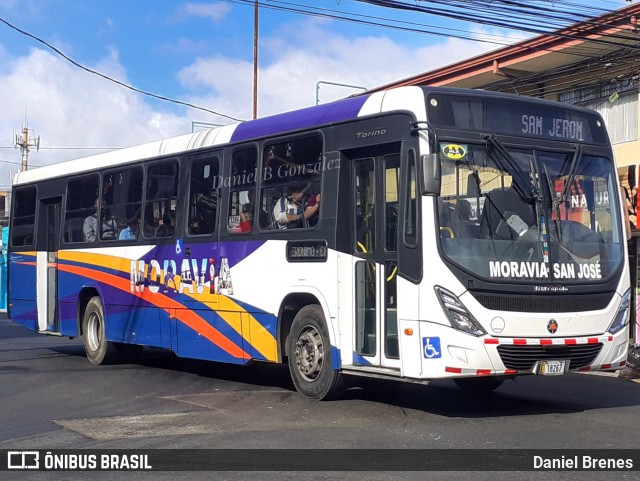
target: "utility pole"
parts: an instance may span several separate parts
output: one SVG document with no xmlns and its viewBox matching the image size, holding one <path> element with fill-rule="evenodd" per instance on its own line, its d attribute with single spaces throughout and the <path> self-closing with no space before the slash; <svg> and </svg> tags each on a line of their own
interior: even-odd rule
<svg viewBox="0 0 640 481">
<path fill-rule="evenodd" d="M 21 171 L 26 171 L 28 168 L 28 162 L 30 147 L 34 147 L 39 151 L 40 140 L 40 136 L 34 136 L 33 140 L 30 140 L 29 135 L 30 129 L 25 125 L 23 128 L 22 133 L 18 134 L 14 133 L 14 144 L 16 148 L 20 147 L 22 155 Z"/>
<path fill-rule="evenodd" d="M 253 119 L 257 119 L 257 103 L 258 87 L 257 83 L 258 79 L 258 8 L 258 0 L 255 0 L 254 9 L 254 51 L 253 94 Z"/>
</svg>

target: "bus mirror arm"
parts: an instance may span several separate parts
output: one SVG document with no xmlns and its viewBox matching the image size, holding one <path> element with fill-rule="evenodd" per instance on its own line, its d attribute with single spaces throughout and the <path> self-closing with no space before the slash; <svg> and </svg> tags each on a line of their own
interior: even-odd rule
<svg viewBox="0 0 640 481">
<path fill-rule="evenodd" d="M 438 153 L 433 153 L 420 156 L 422 167 L 421 171 L 422 173 L 422 195 L 440 195 L 441 191 L 441 167 Z"/>
<path fill-rule="evenodd" d="M 433 153 L 420 156 L 421 164 L 421 191 L 422 195 L 440 195 L 441 191 L 441 167 L 438 153 L 438 142 L 436 130 L 428 120 L 411 122 L 410 134 L 417 135 L 420 131 L 425 131 L 429 133 L 429 139 L 430 149 Z"/>
</svg>

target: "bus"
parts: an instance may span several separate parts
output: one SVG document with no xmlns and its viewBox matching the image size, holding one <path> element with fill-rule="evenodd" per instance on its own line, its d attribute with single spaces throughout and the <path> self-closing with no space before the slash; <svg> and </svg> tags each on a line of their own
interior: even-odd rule
<svg viewBox="0 0 640 481">
<path fill-rule="evenodd" d="M 97 365 L 117 362 L 140 352 L 142 346 L 166 349 L 181 357 L 239 364 L 266 362 L 287 364 L 296 390 L 311 399 L 339 397 L 346 377 L 365 376 L 421 383 L 452 378 L 462 389 L 493 390 L 507 379 L 523 375 L 555 376 L 580 371 L 621 369 L 627 358 L 630 288 L 622 199 L 612 150 L 604 122 L 598 113 L 549 101 L 475 90 L 413 86 L 363 94 L 321 105 L 21 172 L 14 180 L 10 231 L 9 314 L 12 320 L 38 333 L 83 339 L 88 361 Z"/>
</svg>

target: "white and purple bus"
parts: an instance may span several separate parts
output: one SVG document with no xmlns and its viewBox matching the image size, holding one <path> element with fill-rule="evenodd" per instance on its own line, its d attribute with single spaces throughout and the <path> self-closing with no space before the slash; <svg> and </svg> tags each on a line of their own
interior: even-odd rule
<svg viewBox="0 0 640 481">
<path fill-rule="evenodd" d="M 295 387 L 308 398 L 325 399 L 338 395 L 345 374 L 420 382 L 451 377 L 464 389 L 495 389 L 503 380 L 522 375 L 560 375 L 577 371 L 621 369 L 627 357 L 630 287 L 621 197 L 612 150 L 602 118 L 597 113 L 548 101 L 480 91 L 424 87 L 403 87 L 84 158 L 20 173 L 14 181 L 10 233 L 9 314 L 12 320 L 39 333 L 83 338 L 87 356 L 93 364 L 113 363 L 148 346 L 170 350 L 182 357 L 241 364 L 259 361 L 288 364 Z"/>
</svg>

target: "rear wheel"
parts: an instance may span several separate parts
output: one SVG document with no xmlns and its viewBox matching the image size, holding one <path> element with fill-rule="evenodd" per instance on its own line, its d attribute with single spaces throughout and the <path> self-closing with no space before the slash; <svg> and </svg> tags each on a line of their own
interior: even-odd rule
<svg viewBox="0 0 640 481">
<path fill-rule="evenodd" d="M 103 310 L 100 298 L 96 296 L 92 298 L 88 303 L 85 310 L 83 320 L 83 339 L 86 355 L 89 361 L 93 364 L 99 365 L 117 363 L 120 359 L 122 352 L 115 343 L 107 340 L 106 333 Z"/>
<path fill-rule="evenodd" d="M 310 305 L 302 308 L 294 318 L 288 340 L 288 361 L 290 373 L 296 389 L 305 396 L 312 399 L 325 400 L 335 398 L 341 393 L 343 388 L 342 377 L 339 371 L 333 369 L 331 346 L 327 327 L 321 307 L 317 305 Z"/>
<path fill-rule="evenodd" d="M 496 377 L 479 377 L 475 378 L 458 378 L 454 380 L 458 387 L 466 391 L 477 392 L 490 392 L 500 387 L 504 380 Z"/>
</svg>

